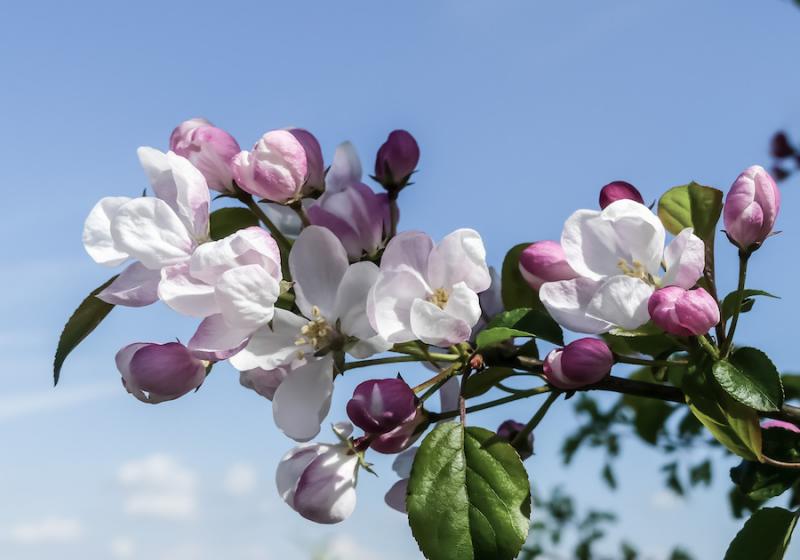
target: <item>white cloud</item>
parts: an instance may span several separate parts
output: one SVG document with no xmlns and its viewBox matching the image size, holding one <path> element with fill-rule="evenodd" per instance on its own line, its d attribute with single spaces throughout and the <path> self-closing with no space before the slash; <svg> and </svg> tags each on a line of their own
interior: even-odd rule
<svg viewBox="0 0 800 560">
<path fill-rule="evenodd" d="M 129 514 L 175 520 L 191 519 L 197 514 L 197 486 L 195 473 L 182 465 L 173 457 L 163 454 L 154 454 L 143 459 L 131 461 L 121 466 L 118 473 L 118 480 L 127 492 L 124 504 L 124 511 Z"/>
<path fill-rule="evenodd" d="M 85 531 L 81 522 L 75 518 L 57 517 L 47 517 L 36 521 L 18 523 L 8 528 L 4 533 L 4 539 L 23 544 L 54 543 L 74 542 L 83 538 Z"/>
<path fill-rule="evenodd" d="M 226 472 L 223 482 L 224 489 L 231 495 L 239 497 L 247 495 L 253 492 L 257 485 L 257 472 L 255 467 L 248 463 L 234 463 Z"/>
<path fill-rule="evenodd" d="M 113 539 L 110 544 L 110 552 L 112 557 L 118 560 L 126 560 L 134 558 L 136 549 L 134 541 L 130 537 L 121 536 Z"/>
<path fill-rule="evenodd" d="M 59 409 L 72 407 L 92 401 L 108 398 L 116 395 L 125 394 L 120 384 L 101 383 L 70 389 L 54 389 L 44 392 L 38 392 L 23 394 L 0 396 L 0 422 L 30 415 Z"/>
<path fill-rule="evenodd" d="M 673 510 L 681 507 L 686 503 L 681 497 L 670 491 L 665 489 L 661 489 L 653 494 L 650 500 L 650 504 L 654 509 L 665 510 Z"/>
<path fill-rule="evenodd" d="M 366 547 L 350 535 L 340 533 L 331 538 L 326 544 L 321 558 L 325 560 L 380 560 L 380 555 Z"/>
</svg>

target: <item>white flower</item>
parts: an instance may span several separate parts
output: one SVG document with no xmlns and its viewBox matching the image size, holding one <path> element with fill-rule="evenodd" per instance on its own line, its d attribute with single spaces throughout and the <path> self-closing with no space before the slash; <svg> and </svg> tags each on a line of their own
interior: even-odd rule
<svg viewBox="0 0 800 560">
<path fill-rule="evenodd" d="M 477 294 L 489 288 L 491 279 L 485 260 L 485 249 L 480 235 L 472 229 L 459 229 L 448 235 L 436 247 L 426 234 L 419 232 L 403 232 L 389 242 L 381 260 L 380 274 L 369 298 L 367 310 L 370 322 L 377 332 L 392 344 L 417 340 L 437 346 L 448 346 L 468 340 L 472 329 L 482 314 Z"/>
<path fill-rule="evenodd" d="M 554 319 L 566 328 L 578 332 L 597 334 L 619 327 L 626 329 L 636 329 L 649 321 L 647 301 L 656 288 L 672 285 L 690 289 L 703 274 L 705 258 L 703 241 L 694 235 L 691 228 L 684 229 L 664 250 L 665 230 L 659 219 L 646 206 L 630 200 L 618 200 L 601 211 L 578 210 L 566 220 L 562 234 L 561 242 L 567 262 L 578 275 L 575 279 L 544 283 L 539 290 L 541 300 Z M 661 265 L 665 268 L 664 276 L 660 277 Z"/>
</svg>

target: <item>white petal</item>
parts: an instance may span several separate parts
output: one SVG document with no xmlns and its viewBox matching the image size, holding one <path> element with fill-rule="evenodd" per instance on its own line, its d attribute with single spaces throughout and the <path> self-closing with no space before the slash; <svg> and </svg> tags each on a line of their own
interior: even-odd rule
<svg viewBox="0 0 800 560">
<path fill-rule="evenodd" d="M 315 522 L 328 524 L 341 522 L 353 513 L 356 503 L 356 472 L 358 468 L 358 455 L 350 454 L 344 446 L 332 446 L 324 453 L 312 461 L 304 471 L 299 480 L 293 498 L 293 506 L 298 513 Z"/>
<path fill-rule="evenodd" d="M 464 282 L 472 291 L 477 293 L 487 290 L 491 284 L 491 278 L 486 261 L 486 253 L 483 242 L 479 234 L 471 229 L 459 229 L 449 234 L 431 251 L 428 261 L 428 268 L 427 279 L 432 288 L 450 288 L 460 282 Z"/>
<path fill-rule="evenodd" d="M 104 197 L 93 208 L 86 219 L 82 236 L 85 249 L 90 256 L 95 262 L 108 266 L 117 266 L 129 258 L 128 254 L 116 247 L 110 231 L 111 222 L 121 207 L 132 199 L 128 197 Z"/>
<path fill-rule="evenodd" d="M 452 377 L 439 389 L 440 407 L 441 412 L 454 410 L 458 407 L 461 388 L 461 382 L 459 377 Z"/>
<path fill-rule="evenodd" d="M 131 201 L 120 208 L 111 224 L 111 233 L 117 248 L 124 251 L 147 267 L 154 270 L 186 260 L 191 254 L 194 244 L 186 228 L 174 211 L 162 200 L 150 197 L 143 197 Z"/>
<path fill-rule="evenodd" d="M 598 334 L 610 330 L 611 325 L 607 322 L 588 316 L 586 310 L 600 283 L 586 278 L 577 278 L 577 279 L 554 282 L 548 282 L 542 285 L 539 292 L 540 299 L 553 319 L 565 328 L 576 332 Z"/>
<path fill-rule="evenodd" d="M 362 175 L 362 166 L 358 155 L 354 147 L 351 142 L 347 141 L 337 146 L 332 163 L 325 177 L 326 193 L 334 193 L 345 189 L 352 184 L 360 182 Z"/>
<path fill-rule="evenodd" d="M 621 275 L 610 278 L 599 287 L 593 296 L 587 308 L 587 315 L 630 330 L 638 328 L 649 321 L 648 301 L 653 292 L 654 288 L 638 278 Z"/>
<path fill-rule="evenodd" d="M 292 371 L 276 390 L 273 400 L 273 417 L 278 428 L 287 436 L 297 441 L 309 441 L 319 433 L 321 423 L 329 411 L 331 397 L 333 390 L 333 362 L 329 355 L 312 361 Z"/>
<path fill-rule="evenodd" d="M 357 359 L 365 359 L 382 352 L 388 351 L 392 346 L 392 344 L 378 334 L 368 339 L 361 339 L 347 349 L 348 354 Z"/>
<path fill-rule="evenodd" d="M 227 324 L 220 313 L 203 319 L 196 332 L 187 345 L 192 354 L 199 358 L 216 361 L 228 359 L 244 347 L 250 334 L 250 330 L 233 328 Z"/>
<path fill-rule="evenodd" d="M 134 262 L 122 271 L 112 284 L 99 293 L 97 297 L 106 303 L 134 307 L 140 307 L 152 304 L 158 300 L 158 286 L 160 279 L 160 271 L 148 269 L 138 262 Z"/>
<path fill-rule="evenodd" d="M 397 234 L 387 245 L 381 259 L 381 271 L 392 271 L 407 266 L 420 274 L 423 278 L 427 278 L 428 260 L 434 245 L 430 237 L 426 233 L 412 231 Z"/>
<path fill-rule="evenodd" d="M 271 325 L 263 326 L 253 334 L 245 348 L 229 360 L 234 367 L 241 371 L 257 368 L 269 370 L 288 365 L 305 353 L 313 353 L 313 349 L 308 345 L 300 345 L 296 344 L 301 335 L 301 328 L 307 324 L 307 320 L 283 309 L 276 308 Z"/>
<path fill-rule="evenodd" d="M 380 273 L 378 267 L 372 262 L 358 262 L 348 267 L 339 285 L 336 299 L 335 310 L 329 320 L 334 321 L 338 319 L 341 323 L 341 331 L 348 335 L 363 339 L 371 338 L 377 334 L 370 324 L 366 314 L 367 301 L 370 291 L 375 284 Z"/>
<path fill-rule="evenodd" d="M 478 321 L 481 315 L 480 301 L 478 295 L 472 290 L 463 281 L 455 285 L 449 295 L 444 311 L 449 314 L 460 319 L 469 325 L 471 329 Z"/>
<path fill-rule="evenodd" d="M 705 263 L 705 248 L 703 240 L 693 234 L 693 228 L 686 228 L 677 235 L 666 248 L 664 254 L 664 262 L 666 271 L 662 279 L 662 286 L 674 285 L 687 289 L 691 289 L 703 274 Z"/>
<path fill-rule="evenodd" d="M 329 449 L 329 446 L 318 444 L 304 444 L 290 450 L 280 461 L 276 471 L 276 483 L 279 495 L 289 506 L 294 507 L 293 499 L 298 480 L 308 465 L 317 457 Z"/>
<path fill-rule="evenodd" d="M 430 292 L 427 285 L 419 274 L 409 267 L 389 272 L 382 272 L 369 296 L 367 308 L 368 317 L 371 325 L 383 338 L 392 343 L 406 342 L 417 339 L 411 328 L 411 307 L 414 301 L 419 298 L 426 299 Z"/>
<path fill-rule="evenodd" d="M 409 479 L 404 477 L 403 479 L 396 481 L 385 495 L 385 503 L 400 513 L 406 513 L 406 501 Z"/>
<path fill-rule="evenodd" d="M 406 478 L 410 477 L 411 470 L 415 456 L 419 448 L 418 446 L 413 446 L 398 454 L 395 458 L 392 464 L 392 468 L 399 478 Z"/>
<path fill-rule="evenodd" d="M 471 333 L 471 326 L 461 319 L 449 314 L 430 302 L 422 299 L 417 299 L 412 303 L 410 317 L 412 330 L 416 338 L 428 344 L 445 347 L 468 340 Z"/>
<path fill-rule="evenodd" d="M 186 261 L 179 264 L 163 268 L 161 272 L 158 293 L 160 299 L 172 309 L 184 315 L 196 317 L 207 317 L 221 312 L 216 298 L 214 287 L 194 278 L 189 271 L 189 265 Z"/>
<path fill-rule="evenodd" d="M 292 248 L 289 258 L 289 266 L 295 285 L 296 302 L 301 312 L 308 317 L 312 317 L 312 306 L 318 307 L 323 317 L 331 317 L 334 312 L 338 287 L 349 265 L 346 252 L 340 241 L 328 229 L 317 226 L 309 226 L 302 231 Z"/>
<path fill-rule="evenodd" d="M 280 293 L 279 283 L 259 265 L 247 265 L 229 270 L 222 274 L 215 287 L 216 300 L 222 314 L 229 325 L 245 329 L 250 328 L 252 332 L 272 320 L 274 313 L 274 305 Z"/>
</svg>

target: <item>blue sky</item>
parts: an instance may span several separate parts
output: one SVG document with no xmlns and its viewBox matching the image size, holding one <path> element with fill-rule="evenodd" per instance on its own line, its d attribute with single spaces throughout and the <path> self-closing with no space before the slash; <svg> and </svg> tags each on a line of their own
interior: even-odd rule
<svg viewBox="0 0 800 560">
<path fill-rule="evenodd" d="M 233 369 L 219 366 L 198 394 L 151 408 L 123 393 L 112 359 L 118 348 L 132 341 L 188 339 L 195 325 L 158 305 L 139 310 L 117 309 L 68 362 L 57 390 L 51 388 L 51 357 L 62 324 L 82 297 L 110 274 L 87 258 L 79 240 L 84 217 L 100 196 L 138 194 L 146 184 L 134 153 L 138 145 L 166 146 L 171 127 L 187 117 L 204 116 L 233 133 L 245 147 L 267 130 L 291 125 L 307 127 L 317 135 L 329 160 L 337 143 L 349 138 L 368 163 L 388 131 L 401 126 L 414 132 L 423 150 L 417 184 L 403 193 L 401 229 L 423 229 L 436 238 L 464 225 L 480 230 L 494 265 L 514 243 L 559 236 L 562 221 L 576 208 L 595 206 L 599 187 L 613 179 L 631 180 L 651 200 L 669 187 L 693 180 L 725 189 L 744 167 L 767 162 L 766 142 L 778 127 L 800 128 L 796 55 L 800 50 L 800 11 L 785 0 L 546 2 L 409 1 L 393 4 L 364 1 L 335 2 L 134 2 L 7 2 L 0 10 L 0 147 L 3 220 L 0 268 L 7 289 L 0 303 L 0 442 L 0 556 L 19 560 L 119 558 L 255 560 L 310 557 L 322 546 L 344 558 L 393 560 L 418 557 L 404 518 L 383 505 L 382 494 L 395 481 L 387 459 L 375 458 L 380 477 L 361 476 L 357 513 L 340 527 L 317 527 L 302 520 L 277 499 L 272 480 L 277 459 L 292 445 L 272 427 L 269 403 L 240 387 Z M 630 440 L 619 466 L 620 490 L 611 494 L 597 478 L 601 458 L 585 452 L 569 470 L 560 466 L 560 439 L 577 424 L 570 405 L 556 406 L 537 431 L 537 455 L 527 463 L 532 479 L 541 489 L 564 483 L 585 505 L 619 510 L 622 521 L 618 530 L 658 560 L 674 544 L 683 543 L 700 558 L 719 558 L 740 524 L 729 519 L 725 494 L 728 461 L 717 461 L 717 484 L 682 501 L 662 492 L 658 455 Z M 783 371 L 795 368 L 793 318 L 800 310 L 796 287 L 799 202 L 796 178 L 783 186 L 782 234 L 756 255 L 749 285 L 783 295 L 781 302 L 761 302 L 740 328 L 741 339 L 768 352 Z M 534 402 L 475 416 L 471 422 L 493 428 L 509 415 L 525 421 Z M 719 239 L 723 292 L 734 287 L 734 253 Z M 333 410 L 340 412 L 356 381 L 338 383 Z M 403 367 L 406 378 L 422 379 L 424 371 Z"/>
</svg>

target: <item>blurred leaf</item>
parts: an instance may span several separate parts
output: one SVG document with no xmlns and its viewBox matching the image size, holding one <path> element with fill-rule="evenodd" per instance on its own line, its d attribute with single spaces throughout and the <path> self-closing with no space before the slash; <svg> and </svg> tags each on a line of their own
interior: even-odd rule
<svg viewBox="0 0 800 560">
<path fill-rule="evenodd" d="M 510 376 L 514 375 L 514 370 L 510 368 L 494 367 L 490 367 L 476 374 L 469 376 L 462 390 L 463 398 L 473 398 L 484 394 L 497 384 Z"/>
<path fill-rule="evenodd" d="M 609 488 L 613 489 L 617 489 L 617 483 L 615 475 L 612 468 L 610 464 L 606 463 L 602 471 L 602 476 Z"/>
<path fill-rule="evenodd" d="M 439 425 L 425 438 L 416 455 L 409 480 L 407 501 L 409 524 L 423 554 L 430 560 L 459 560 L 465 558 L 476 560 L 510 560 L 516 557 L 524 543 L 528 532 L 531 502 L 530 488 L 527 474 L 517 453 L 508 443 L 497 440 L 491 431 L 475 427 L 464 428 L 460 423 L 449 422 Z"/>
<path fill-rule="evenodd" d="M 701 483 L 707 486 L 710 485 L 712 476 L 711 463 L 708 459 L 690 468 L 689 473 L 689 479 L 692 486 L 695 486 Z"/>
<path fill-rule="evenodd" d="M 95 296 L 110 285 L 118 276 L 114 276 L 90 293 L 81 303 L 68 320 L 60 336 L 54 360 L 54 384 L 58 383 L 63 364 L 68 355 L 98 326 L 115 306 L 104 302 Z"/>
<path fill-rule="evenodd" d="M 210 217 L 210 236 L 212 240 L 220 240 L 232 234 L 241 229 L 254 226 L 258 226 L 259 222 L 258 218 L 249 209 L 241 207 L 224 207 L 211 212 Z"/>
<path fill-rule="evenodd" d="M 501 275 L 502 282 L 501 289 L 501 296 L 505 309 L 528 308 L 532 308 L 543 309 L 537 293 L 526 283 L 519 270 L 519 258 L 523 250 L 528 247 L 531 243 L 521 243 L 511 248 L 506 255 L 502 266 Z"/>
<path fill-rule="evenodd" d="M 739 465 L 730 470 L 730 475 L 732 480 L 743 494 L 751 499 L 761 501 L 780 495 L 800 480 L 800 471 L 780 468 L 752 461 L 744 461 Z M 771 458 L 786 462 L 797 462 L 800 457 L 800 436 L 792 431 L 779 428 L 771 428 L 762 431 L 763 445 L 763 453 Z"/>
<path fill-rule="evenodd" d="M 797 521 L 797 515 L 783 508 L 764 508 L 755 512 L 745 524 L 731 543 L 725 555 L 725 560 L 779 560 L 783 559 Z"/>
<path fill-rule="evenodd" d="M 762 352 L 754 348 L 743 347 L 737 349 L 728 360 L 721 360 L 714 363 L 712 370 L 714 376 L 724 390 L 740 402 L 756 410 L 763 411 L 779 411 L 783 402 L 783 390 L 779 373 L 770 359 Z"/>
<path fill-rule="evenodd" d="M 763 296 L 777 299 L 781 298 L 763 290 L 745 289 L 740 302 L 740 309 L 742 313 L 750 311 L 754 300 L 752 298 L 756 296 Z M 723 301 L 721 307 L 721 321 L 724 323 L 736 312 L 738 291 L 733 291 L 726 296 Z"/>
<path fill-rule="evenodd" d="M 688 227 L 693 227 L 695 234 L 707 243 L 714 238 L 716 226 L 720 216 L 722 208 L 723 193 L 719 190 L 692 182 L 687 185 L 675 187 L 667 191 L 660 199 L 658 205 L 658 215 L 667 230 L 675 236 Z"/>
<path fill-rule="evenodd" d="M 800 375 L 796 374 L 783 374 L 781 377 L 785 395 L 785 400 L 791 400 L 800 399 Z"/>
<path fill-rule="evenodd" d="M 670 416 L 676 408 L 664 401 L 629 395 L 622 396 L 622 402 L 634 412 L 633 420 L 635 431 L 640 438 L 651 445 L 657 445 L 658 436 Z M 651 381 L 653 377 L 648 368 L 642 368 L 629 375 L 631 379 Z"/>
</svg>

